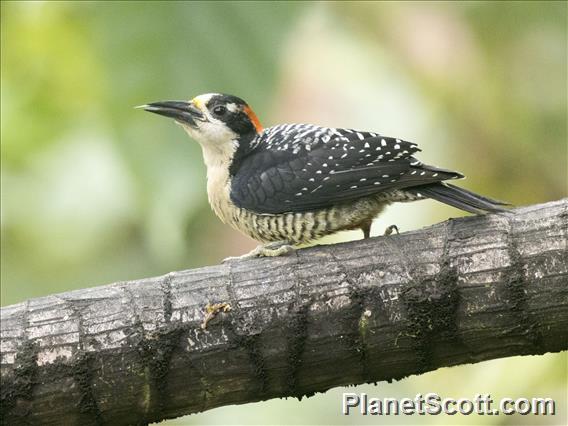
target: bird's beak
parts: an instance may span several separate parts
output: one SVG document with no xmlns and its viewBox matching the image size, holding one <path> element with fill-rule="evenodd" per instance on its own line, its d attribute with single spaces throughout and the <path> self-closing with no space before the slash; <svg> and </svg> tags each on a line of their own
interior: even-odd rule
<svg viewBox="0 0 568 426">
<path fill-rule="evenodd" d="M 181 123 L 196 127 L 196 121 L 205 121 L 206 118 L 202 111 L 191 102 L 183 101 L 163 101 L 159 102 L 155 102 L 137 107 L 153 113 L 172 118 Z"/>
</svg>

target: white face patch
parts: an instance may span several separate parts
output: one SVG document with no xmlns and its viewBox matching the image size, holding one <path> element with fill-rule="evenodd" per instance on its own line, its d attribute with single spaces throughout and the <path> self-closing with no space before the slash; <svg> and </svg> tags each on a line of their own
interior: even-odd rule
<svg viewBox="0 0 568 426">
<path fill-rule="evenodd" d="M 207 119 L 211 121 L 196 121 L 197 128 L 184 124 L 182 126 L 186 132 L 204 148 L 207 148 L 219 150 L 224 145 L 234 145 L 237 139 L 237 134 L 230 129 L 223 123 L 215 119 Z"/>
<path fill-rule="evenodd" d="M 226 106 L 229 111 L 234 113 L 238 111 L 238 106 L 234 103 L 230 103 L 226 105 Z"/>
</svg>

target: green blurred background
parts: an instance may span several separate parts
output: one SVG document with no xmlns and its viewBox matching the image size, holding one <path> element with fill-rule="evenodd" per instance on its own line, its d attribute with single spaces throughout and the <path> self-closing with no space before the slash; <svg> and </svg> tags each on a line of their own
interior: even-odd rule
<svg viewBox="0 0 568 426">
<path fill-rule="evenodd" d="M 417 142 L 423 149 L 422 160 L 463 172 L 470 178 L 462 184 L 470 189 L 520 205 L 544 202 L 567 196 L 567 2 L 356 3 L 260 2 L 1 2 L 1 157 L 2 211 L 1 294 L 3 306 L 47 294 L 218 263 L 224 257 L 241 254 L 254 247 L 256 243 L 221 224 L 207 205 L 204 168 L 199 147 L 171 122 L 131 107 L 151 101 L 190 98 L 200 93 L 225 92 L 243 97 L 255 108 L 265 126 L 283 122 L 307 122 L 375 131 Z M 437 392 L 443 397 L 472 397 L 477 393 L 490 393 L 495 397 L 553 397 L 558 401 L 557 416 L 411 417 L 369 418 L 340 415 L 341 388 L 302 401 L 282 400 L 223 408 L 175 420 L 169 424 L 224 424 L 231 423 L 282 424 L 566 424 L 567 355 L 514 358 L 446 369 L 394 383 L 348 388 L 349 392 L 366 392 L 375 397 L 413 397 L 417 393 Z M 374 235 L 393 222 L 406 231 L 463 214 L 457 210 L 427 200 L 415 204 L 392 206 L 375 224 Z M 345 233 L 325 241 L 331 242 L 361 237 L 359 233 Z"/>
</svg>

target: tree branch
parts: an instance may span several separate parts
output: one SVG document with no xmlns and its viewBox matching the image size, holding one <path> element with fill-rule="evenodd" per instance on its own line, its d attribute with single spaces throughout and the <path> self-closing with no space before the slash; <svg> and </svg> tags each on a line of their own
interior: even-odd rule
<svg viewBox="0 0 568 426">
<path fill-rule="evenodd" d="M 1 333 L 2 423 L 81 424 L 123 424 L 146 423 L 231 404 L 238 404 L 278 397 L 311 395 L 335 386 L 398 379 L 443 367 L 508 356 L 562 351 L 568 348 L 568 273 L 567 250 L 568 198 L 560 201 L 518 209 L 514 213 L 461 218 L 405 234 L 300 250 L 287 257 L 254 260 L 171 273 L 161 277 L 119 283 L 35 299 L 1 309 Z M 207 304 L 227 303 L 216 307 Z"/>
</svg>

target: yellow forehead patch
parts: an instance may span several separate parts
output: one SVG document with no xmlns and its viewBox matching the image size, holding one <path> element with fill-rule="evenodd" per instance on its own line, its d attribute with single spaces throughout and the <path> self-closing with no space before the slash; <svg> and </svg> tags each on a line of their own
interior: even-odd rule
<svg viewBox="0 0 568 426">
<path fill-rule="evenodd" d="M 197 97 L 194 98 L 190 101 L 198 108 L 201 110 L 203 110 L 203 102 Z"/>
<path fill-rule="evenodd" d="M 210 93 L 212 94 L 202 94 L 195 97 L 191 100 L 191 103 L 201 110 L 204 111 L 206 110 L 206 105 L 214 94 Z"/>
</svg>

